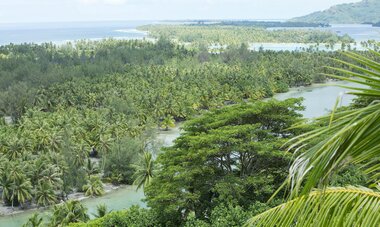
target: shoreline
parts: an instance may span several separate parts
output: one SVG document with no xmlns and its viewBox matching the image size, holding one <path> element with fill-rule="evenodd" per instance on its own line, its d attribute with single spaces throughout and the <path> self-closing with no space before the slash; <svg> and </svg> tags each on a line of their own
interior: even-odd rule
<svg viewBox="0 0 380 227">
<path fill-rule="evenodd" d="M 9 206 L 6 206 L 2 203 L 0 206 L 0 217 L 14 216 L 25 213 L 35 211 L 39 211 L 43 212 L 49 210 L 55 205 L 50 206 L 46 207 L 39 207 L 38 208 L 36 204 L 33 204 L 23 209 L 18 206 L 13 208 Z M 132 185 L 120 185 L 116 186 L 112 184 L 108 183 L 107 183 L 105 184 L 104 185 L 104 189 L 105 193 L 101 196 L 95 197 L 84 196 L 86 195 L 82 192 L 76 192 L 68 194 L 68 200 L 73 200 L 82 201 L 92 199 L 94 199 L 105 196 L 110 193 L 126 187 L 130 187 Z M 66 201 L 61 200 L 59 203 L 55 204 L 56 205 L 62 204 Z"/>
</svg>

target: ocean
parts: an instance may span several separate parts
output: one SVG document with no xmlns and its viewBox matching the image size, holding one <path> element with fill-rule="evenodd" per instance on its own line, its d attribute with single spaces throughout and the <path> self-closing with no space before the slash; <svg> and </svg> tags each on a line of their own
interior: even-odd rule
<svg viewBox="0 0 380 227">
<path fill-rule="evenodd" d="M 108 38 L 123 39 L 142 39 L 148 35 L 144 32 L 138 31 L 136 27 L 147 24 L 156 23 L 153 21 L 113 21 L 111 22 L 77 22 L 41 23 L 19 24 L 0 24 L 0 45 L 28 43 L 38 43 L 51 42 L 59 44 L 70 41 L 86 39 L 96 40 Z"/>
</svg>

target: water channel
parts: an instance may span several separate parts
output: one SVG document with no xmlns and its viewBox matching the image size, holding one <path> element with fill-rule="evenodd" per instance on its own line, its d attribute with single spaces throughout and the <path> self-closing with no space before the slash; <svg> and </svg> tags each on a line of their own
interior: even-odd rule
<svg viewBox="0 0 380 227">
<path fill-rule="evenodd" d="M 338 85 L 351 85 L 350 83 L 344 82 L 331 82 L 326 84 L 318 84 L 307 87 L 292 88 L 286 93 L 277 94 L 273 97 L 280 100 L 291 98 L 304 97 L 304 102 L 303 103 L 306 108 L 305 111 L 300 112 L 307 118 L 311 118 L 323 115 L 333 108 L 337 98 L 341 94 L 348 90 L 337 86 Z M 96 206 L 100 204 L 105 204 L 110 210 L 121 210 L 129 207 L 135 205 L 145 206 L 144 202 L 141 201 L 144 197 L 142 190 L 136 191 L 134 186 L 124 186 L 101 197 L 85 199 L 81 202 L 88 208 L 90 216 L 96 211 Z M 32 214 L 36 212 L 41 213 L 45 216 L 49 215 L 47 210 L 30 210 L 22 213 L 0 217 L 0 226 L 13 227 L 18 227 L 25 223 Z M 162 146 L 171 146 L 173 142 L 180 134 L 180 127 L 177 127 L 168 131 L 160 131 L 157 136 L 157 140 L 161 141 Z M 354 96 L 348 95 L 343 95 L 341 98 L 341 105 L 346 106 L 353 100 Z"/>
</svg>

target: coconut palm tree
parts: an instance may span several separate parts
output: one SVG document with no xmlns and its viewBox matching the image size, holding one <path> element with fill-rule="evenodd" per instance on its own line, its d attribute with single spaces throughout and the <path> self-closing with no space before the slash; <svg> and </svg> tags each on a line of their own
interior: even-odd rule
<svg viewBox="0 0 380 227">
<path fill-rule="evenodd" d="M 142 187 L 144 187 L 148 186 L 151 182 L 154 176 L 154 161 L 151 152 L 146 151 L 141 155 L 140 156 L 140 164 L 138 165 L 134 165 L 136 171 L 133 177 L 134 177 L 135 181 L 132 183 L 137 186 L 137 190 Z"/>
<path fill-rule="evenodd" d="M 329 68 L 350 77 L 345 77 L 327 74 L 329 76 L 367 86 L 363 88 L 341 86 L 354 90 L 349 93 L 366 100 L 369 104 L 357 109 L 349 109 L 338 113 L 332 112 L 328 117 L 323 117 L 317 120 L 331 122 L 328 126 L 314 130 L 291 140 L 290 150 L 301 148 L 312 140 L 325 135 L 325 139 L 298 155 L 290 168 L 289 176 L 283 186 L 290 188 L 290 201 L 269 210 L 249 220 L 247 225 L 262 226 L 380 226 L 380 164 L 379 160 L 380 152 L 380 63 L 355 53 L 343 53 L 352 63 L 340 60 L 336 60 L 352 70 Z M 370 179 L 367 186 L 371 188 L 347 186 L 342 188 L 332 187 L 327 187 L 330 177 L 349 163 L 357 165 L 367 174 Z M 380 53 L 370 50 L 369 52 L 379 59 Z"/>
<path fill-rule="evenodd" d="M 10 204 L 10 200 L 12 191 L 12 182 L 10 179 L 9 174 L 2 172 L 1 176 L 0 177 L 0 187 L 2 190 L 2 200 L 3 200 L 5 204 Z"/>
<path fill-rule="evenodd" d="M 57 201 L 55 193 L 53 189 L 53 185 L 48 181 L 43 181 L 45 182 L 40 181 L 37 187 L 35 195 L 35 199 L 38 206 L 43 206 L 43 207 L 55 204 Z"/>
<path fill-rule="evenodd" d="M 39 214 L 38 213 L 34 213 L 36 214 L 32 214 L 34 215 L 28 219 L 27 223 L 24 224 L 23 227 L 40 227 L 42 226 L 43 218 L 39 217 Z"/>
<path fill-rule="evenodd" d="M 63 204 L 55 205 L 53 209 L 53 214 L 52 216 L 50 225 L 53 226 L 65 226 L 71 223 L 81 222 L 85 222 L 89 220 L 89 217 L 87 213 L 87 208 L 82 205 L 79 201 L 73 200 L 69 200 Z"/>
<path fill-rule="evenodd" d="M 59 189 L 61 188 L 63 184 L 62 177 L 62 173 L 61 169 L 57 166 L 53 164 L 48 164 L 45 168 L 40 174 L 39 179 L 41 179 L 47 182 L 54 187 L 52 188 L 54 189 Z"/>
<path fill-rule="evenodd" d="M 103 194 L 104 194 L 104 190 L 103 185 L 99 176 L 93 175 L 88 179 L 87 184 L 83 186 L 83 190 L 85 191 L 85 195 L 93 197 L 94 196 L 99 196 Z"/>
<path fill-rule="evenodd" d="M 175 126 L 175 121 L 172 115 L 167 115 L 162 121 L 160 125 L 161 129 L 165 130 L 166 132 L 167 130 L 168 132 L 169 128 L 174 128 Z"/>
<path fill-rule="evenodd" d="M 104 204 L 101 204 L 97 205 L 97 213 L 93 215 L 97 218 L 99 218 L 103 217 L 109 213 L 111 212 L 109 211 L 107 206 Z"/>
<path fill-rule="evenodd" d="M 13 184 L 11 189 L 11 193 L 12 193 L 10 198 L 12 202 L 12 208 L 13 206 L 15 201 L 17 202 L 23 207 L 26 202 L 27 201 L 32 199 L 32 190 L 33 188 L 31 183 L 30 180 L 25 177 L 23 177 L 21 178 L 16 180 Z"/>
</svg>

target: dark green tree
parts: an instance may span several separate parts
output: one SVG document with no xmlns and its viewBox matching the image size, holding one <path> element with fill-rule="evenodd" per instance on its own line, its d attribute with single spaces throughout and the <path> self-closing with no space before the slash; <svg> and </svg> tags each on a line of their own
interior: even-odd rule
<svg viewBox="0 0 380 227">
<path fill-rule="evenodd" d="M 185 133 L 177 139 L 174 146 L 166 149 L 157 159 L 160 168 L 153 182 L 145 190 L 147 197 L 148 205 L 161 214 L 160 219 L 161 223 L 168 226 L 177 226 L 183 223 L 189 213 L 194 212 L 197 219 L 209 220 L 213 208 L 221 204 L 230 204 L 239 205 L 247 208 L 256 201 L 265 202 L 273 193 L 286 177 L 286 170 L 291 159 L 290 155 L 285 155 L 281 147 L 285 139 L 298 134 L 302 130 L 287 130 L 290 126 L 301 118 L 297 111 L 303 109 L 299 100 L 291 99 L 283 102 L 275 101 L 259 102 L 236 105 L 216 110 L 187 122 L 184 127 Z"/>
</svg>

